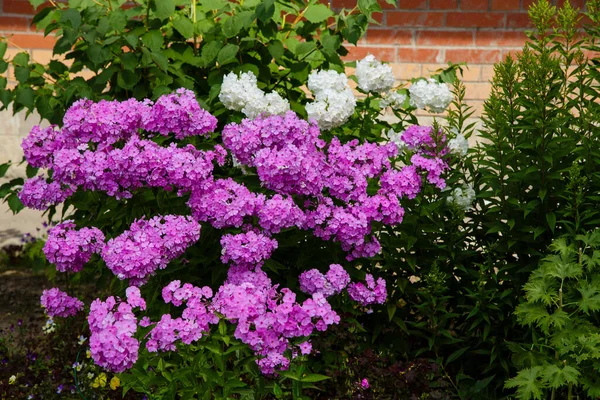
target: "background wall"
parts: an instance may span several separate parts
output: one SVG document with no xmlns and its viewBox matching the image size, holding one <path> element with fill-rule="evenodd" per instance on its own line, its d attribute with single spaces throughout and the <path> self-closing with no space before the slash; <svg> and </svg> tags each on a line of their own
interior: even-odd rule
<svg viewBox="0 0 600 400">
<path fill-rule="evenodd" d="M 380 0 L 384 12 L 375 15 L 381 25 L 373 25 L 357 47 L 349 46 L 350 54 L 348 59 L 359 59 L 371 53 L 379 59 L 392 63 L 396 77 L 401 81 L 425 75 L 451 62 L 467 62 L 469 66 L 464 75 L 468 103 L 474 107 L 476 117 L 481 115 L 484 101 L 490 90 L 489 81 L 493 74 L 493 65 L 511 52 L 522 49 L 528 24 L 527 9 L 535 0 L 398 0 L 395 7 Z M 30 52 L 31 59 L 44 64 L 51 59 L 54 40 L 39 33 L 30 24 L 35 11 L 27 0 L 0 0 L 0 37 L 5 36 L 9 42 L 8 58 L 23 50 Z M 13 116 L 8 110 L 0 113 L 0 164 L 9 159 L 20 160 L 22 156 L 20 145 L 21 139 L 38 120 L 32 116 L 26 122 L 23 115 Z M 39 224 L 40 215 L 31 211 L 17 220 L 0 204 L 0 246 L 5 238 L 19 232 L 33 232 Z M 329 0 L 332 9 L 353 9 L 357 1 L 346 0 Z M 570 0 L 573 5 L 580 8 L 584 7 L 584 0 Z M 24 167 L 11 170 L 11 177 L 23 173 Z M 424 113 L 421 118 L 425 124 L 429 120 Z M 559 5 L 565 0 L 552 0 Z M 9 79 L 13 72 L 9 69 Z"/>
</svg>

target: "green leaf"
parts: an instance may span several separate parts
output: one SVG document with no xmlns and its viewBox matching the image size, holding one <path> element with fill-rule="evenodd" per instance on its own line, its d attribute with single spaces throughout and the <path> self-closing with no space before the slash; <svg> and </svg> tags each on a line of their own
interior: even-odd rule
<svg viewBox="0 0 600 400">
<path fill-rule="evenodd" d="M 47 0 L 29 0 L 30 4 L 32 5 L 34 9 L 47 2 L 45 1 Z"/>
<path fill-rule="evenodd" d="M 31 110 L 33 109 L 35 102 L 35 93 L 31 87 L 26 87 L 24 88 L 18 88 L 16 91 L 15 101 Z"/>
<path fill-rule="evenodd" d="M 74 29 L 78 29 L 82 21 L 80 12 L 72 8 L 61 11 L 60 23 L 68 26 Z"/>
<path fill-rule="evenodd" d="M 127 89 L 132 89 L 138 82 L 140 78 L 140 75 L 133 71 L 123 70 L 118 72 L 117 79 L 117 84 L 121 87 Z"/>
<path fill-rule="evenodd" d="M 334 14 L 328 7 L 323 4 L 315 4 L 308 7 L 304 13 L 304 17 L 309 21 L 313 23 L 318 23 L 326 20 L 330 17 L 334 15 Z"/>
<path fill-rule="evenodd" d="M 32 177 L 36 176 L 39 170 L 38 168 L 35 168 L 28 164 L 26 167 L 26 174 L 27 178 L 32 178 Z"/>
<path fill-rule="evenodd" d="M 164 43 L 164 38 L 160 30 L 151 30 L 143 35 L 141 39 L 143 44 L 151 50 L 154 51 L 159 51 L 162 47 Z"/>
<path fill-rule="evenodd" d="M 174 20 L 173 23 L 174 28 L 185 38 L 187 39 L 192 37 L 194 33 L 194 26 L 192 21 L 188 18 L 177 15 Z"/>
<path fill-rule="evenodd" d="M 209 66 L 215 59 L 219 53 L 223 46 L 223 43 L 219 41 L 211 41 L 211 42 L 202 47 L 201 54 L 202 61 L 205 68 Z"/>
<path fill-rule="evenodd" d="M 529 400 L 532 398 L 537 400 L 541 400 L 544 394 L 543 390 L 542 373 L 543 369 L 540 365 L 535 367 L 526 369 L 520 371 L 517 376 L 506 381 L 505 386 L 507 389 L 517 388 L 517 397 L 521 400 Z"/>
<path fill-rule="evenodd" d="M 552 212 L 546 214 L 546 220 L 552 232 L 553 234 L 555 229 L 556 223 L 556 215 Z"/>
<path fill-rule="evenodd" d="M 4 58 L 7 48 L 7 42 L 5 41 L 0 41 L 0 59 Z"/>
<path fill-rule="evenodd" d="M 283 56 L 284 52 L 284 47 L 281 41 L 277 40 L 271 42 L 268 46 L 268 50 L 271 56 L 276 60 L 278 60 Z"/>
<path fill-rule="evenodd" d="M 455 351 L 448 357 L 446 361 L 446 365 L 457 359 L 462 356 L 465 352 L 469 350 L 469 347 L 464 347 L 466 348 L 462 348 Z"/>
<path fill-rule="evenodd" d="M 300 380 L 302 382 L 317 382 L 325 380 L 330 379 L 330 377 L 324 375 L 318 374 L 308 374 L 308 375 L 301 377 Z"/>
<path fill-rule="evenodd" d="M 17 213 L 24 208 L 24 206 L 21 202 L 16 193 L 13 193 L 8 196 L 7 200 L 6 200 L 12 212 L 16 214 Z"/>
<path fill-rule="evenodd" d="M 580 374 L 578 370 L 573 367 L 566 365 L 562 368 L 555 365 L 549 365 L 545 367 L 543 373 L 544 378 L 548 383 L 550 387 L 556 389 L 563 386 L 567 386 L 569 384 L 573 384 L 577 385 Z"/>
<path fill-rule="evenodd" d="M 274 4 L 274 0 L 265 0 L 260 2 L 256 9 L 256 18 L 263 22 L 266 22 L 273 17 L 275 10 Z"/>
<path fill-rule="evenodd" d="M 174 13 L 175 9 L 175 5 L 174 0 L 153 0 L 151 9 L 154 11 L 154 15 L 161 20 L 168 18 Z"/>
<path fill-rule="evenodd" d="M 241 30 L 243 26 L 241 18 L 236 15 L 234 15 L 224 21 L 222 25 L 222 29 L 223 33 L 227 38 L 231 38 L 238 35 Z"/>
<path fill-rule="evenodd" d="M 217 62 L 222 66 L 237 61 L 236 58 L 239 48 L 239 46 L 229 43 L 219 51 L 217 58 Z"/>
</svg>

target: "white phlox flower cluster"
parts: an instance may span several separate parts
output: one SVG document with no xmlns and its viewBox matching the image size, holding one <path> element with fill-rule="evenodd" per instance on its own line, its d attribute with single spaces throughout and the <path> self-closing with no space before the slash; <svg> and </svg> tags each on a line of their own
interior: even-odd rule
<svg viewBox="0 0 600 400">
<path fill-rule="evenodd" d="M 386 132 L 383 132 L 383 136 L 396 145 L 398 149 L 398 154 L 402 154 L 406 150 L 407 146 L 405 142 L 401 139 L 403 132 L 396 132 L 392 129 L 390 129 Z"/>
<path fill-rule="evenodd" d="M 464 184 L 461 188 L 454 188 L 451 192 L 447 199 L 448 203 L 454 204 L 462 210 L 466 211 L 470 209 L 476 195 L 474 190 L 472 186 Z"/>
<path fill-rule="evenodd" d="M 380 108 L 384 108 L 389 107 L 395 110 L 401 109 L 406 100 L 407 96 L 404 94 L 400 93 L 393 91 L 395 92 L 391 92 L 384 96 L 380 102 Z"/>
<path fill-rule="evenodd" d="M 356 100 L 350 87 L 349 87 L 346 75 L 332 70 L 324 71 L 312 71 L 308 79 L 308 87 L 314 95 L 315 101 L 306 104 L 306 110 L 309 118 L 316 121 L 320 129 L 325 130 L 329 130 L 344 124 L 354 112 L 356 105 Z"/>
<path fill-rule="evenodd" d="M 288 100 L 283 98 L 276 92 L 266 93 L 257 86 L 257 79 L 253 72 L 240 73 L 239 78 L 234 72 L 228 74 L 224 77 L 219 96 L 219 99 L 227 109 L 243 112 L 248 118 L 254 118 L 260 115 L 281 115 L 290 110 L 290 106 Z"/>
<path fill-rule="evenodd" d="M 364 59 L 357 62 L 356 67 L 355 74 L 358 80 L 358 87 L 366 92 L 373 92 L 382 93 L 388 91 L 393 87 L 395 80 L 392 69 L 389 65 L 381 63 L 372 54 L 368 54 Z"/>
<path fill-rule="evenodd" d="M 460 157 L 463 157 L 467 155 L 469 146 L 468 142 L 464 135 L 455 131 L 456 136 L 448 142 L 448 146 L 450 153 Z"/>
<path fill-rule="evenodd" d="M 442 113 L 449 105 L 453 98 L 451 91 L 445 83 L 440 83 L 431 78 L 426 80 L 420 80 L 412 84 L 409 89 L 410 99 L 410 105 L 420 109 L 428 109 L 434 113 Z"/>
</svg>

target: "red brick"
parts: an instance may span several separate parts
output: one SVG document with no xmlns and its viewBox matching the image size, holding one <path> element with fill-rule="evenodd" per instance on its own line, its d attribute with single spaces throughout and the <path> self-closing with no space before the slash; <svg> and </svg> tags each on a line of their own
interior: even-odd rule
<svg viewBox="0 0 600 400">
<path fill-rule="evenodd" d="M 55 43 L 55 39 L 49 36 L 45 37 L 41 35 L 31 34 L 15 34 L 8 37 L 8 43 L 9 47 L 14 47 L 26 49 L 52 49 Z"/>
<path fill-rule="evenodd" d="M 373 54 L 378 60 L 383 61 L 390 62 L 394 62 L 396 58 L 396 49 L 392 47 L 384 48 L 386 47 L 366 46 L 345 46 L 349 50 L 349 54 L 342 59 L 349 61 L 354 60 L 358 60 L 363 58 L 369 54 Z"/>
<path fill-rule="evenodd" d="M 446 18 L 446 26 L 449 27 L 478 28 L 501 28 L 505 26 L 505 15 L 502 13 L 482 13 L 448 12 Z"/>
<path fill-rule="evenodd" d="M 492 5 L 491 9 L 494 10 L 520 10 L 520 0 L 492 0 Z"/>
<path fill-rule="evenodd" d="M 387 12 L 387 25 L 391 27 L 393 26 L 412 27 L 438 27 L 443 26 L 444 13 L 413 12 L 399 11 L 393 11 L 391 12 Z"/>
<path fill-rule="evenodd" d="M 428 63 L 432 63 L 439 62 L 441 55 L 441 50 L 437 49 L 425 49 L 403 48 L 398 48 L 398 52 L 397 57 L 398 62 L 411 62 Z"/>
<path fill-rule="evenodd" d="M 532 4 L 537 3 L 538 0 L 523 0 L 522 9 L 522 10 L 527 11 Z"/>
<path fill-rule="evenodd" d="M 461 0 L 460 5 L 461 10 L 488 10 L 489 8 L 489 1 L 487 0 Z"/>
<path fill-rule="evenodd" d="M 28 30 L 31 23 L 31 21 L 29 18 L 21 17 L 8 17 L 0 16 L 0 31 L 24 31 Z"/>
<path fill-rule="evenodd" d="M 475 45 L 479 47 L 480 46 L 512 47 L 521 47 L 525 44 L 526 36 L 523 31 L 503 31 L 499 32 L 495 31 L 479 31 L 475 33 Z"/>
<path fill-rule="evenodd" d="M 399 0 L 399 8 L 402 9 L 426 9 L 427 7 L 427 1 L 425 0 Z"/>
<path fill-rule="evenodd" d="M 35 11 L 33 7 L 28 0 L 3 0 L 3 10 L 5 13 L 22 14 L 34 15 Z M 52 6 L 48 1 L 37 8 L 38 11 L 45 7 Z"/>
<path fill-rule="evenodd" d="M 460 49 L 459 49 L 446 49 L 446 60 L 451 61 L 455 63 L 462 62 L 477 64 L 492 64 L 500 61 L 502 55 L 501 50 Z"/>
<path fill-rule="evenodd" d="M 357 4 L 357 0 L 332 0 L 331 5 L 332 8 L 340 8 L 353 9 Z"/>
<path fill-rule="evenodd" d="M 372 44 L 384 44 L 407 45 L 412 45 L 413 32 L 409 30 L 380 29 L 379 29 L 373 28 L 367 30 L 366 39 L 367 43 Z"/>
<path fill-rule="evenodd" d="M 461 30 L 462 31 L 421 31 L 417 33 L 416 42 L 417 46 L 425 45 L 426 46 L 469 46 L 473 45 L 473 32 Z"/>
<path fill-rule="evenodd" d="M 458 0 L 430 0 L 430 9 L 434 10 L 437 9 L 457 9 L 458 5 Z"/>
<path fill-rule="evenodd" d="M 502 60 L 506 59 L 506 58 L 509 54 L 513 59 L 517 59 L 518 57 L 522 52 L 522 50 L 510 49 L 503 49 L 502 52 Z"/>
<path fill-rule="evenodd" d="M 528 28 L 532 27 L 529 17 L 527 13 L 511 13 L 507 15 L 506 27 L 509 29 L 521 29 Z"/>
</svg>

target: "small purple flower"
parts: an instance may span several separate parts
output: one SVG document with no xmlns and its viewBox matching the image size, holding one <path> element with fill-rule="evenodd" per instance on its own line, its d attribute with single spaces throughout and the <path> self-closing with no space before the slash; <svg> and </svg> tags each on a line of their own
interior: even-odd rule
<svg viewBox="0 0 600 400">
<path fill-rule="evenodd" d="M 360 384 L 363 389 L 368 389 L 370 387 L 368 379 L 365 378 L 361 380 Z"/>
</svg>

